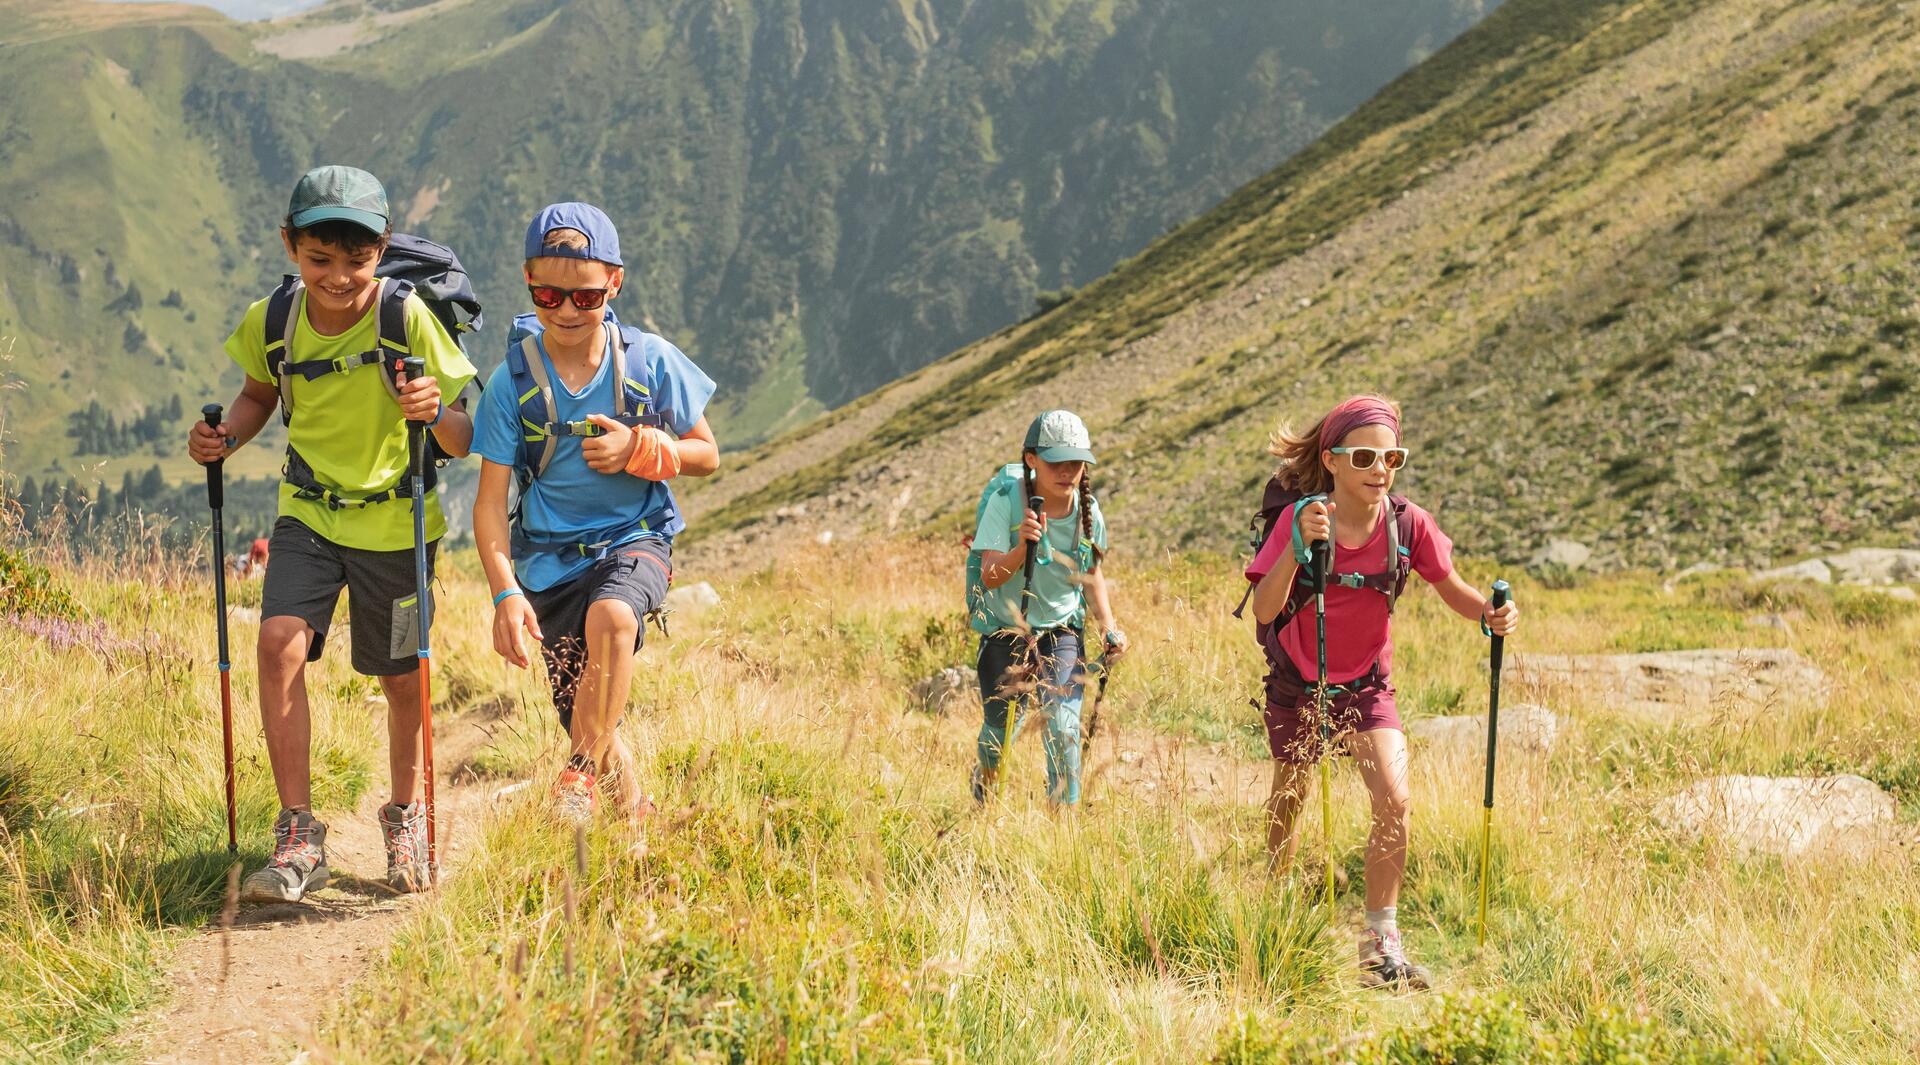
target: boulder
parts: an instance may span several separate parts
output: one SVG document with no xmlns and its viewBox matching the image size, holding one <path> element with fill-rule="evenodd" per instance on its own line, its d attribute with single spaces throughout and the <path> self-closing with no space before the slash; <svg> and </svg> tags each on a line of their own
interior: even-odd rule
<svg viewBox="0 0 1920 1065">
<path fill-rule="evenodd" d="M 1424 741 L 1434 752 L 1463 757 L 1483 758 L 1487 740 L 1486 714 L 1416 718 L 1406 722 L 1408 737 Z M 1542 706 L 1528 703 L 1516 703 L 1502 708 L 1500 714 L 1500 750 L 1503 754 L 1518 752 L 1543 755 L 1552 749 L 1560 727 L 1558 717 Z"/>
<path fill-rule="evenodd" d="M 1712 836 L 1724 839 L 1741 850 L 1790 856 L 1871 832 L 1876 827 L 1894 822 L 1896 807 L 1895 799 L 1867 778 L 1846 774 L 1822 777 L 1721 776 L 1708 779 L 1662 802 L 1655 813 L 1670 827 L 1692 837 Z"/>
<path fill-rule="evenodd" d="M 670 590 L 665 599 L 665 604 L 669 610 L 676 612 L 694 612 L 720 605 L 721 599 L 717 592 L 709 582 L 702 581 L 691 585 Z"/>
<path fill-rule="evenodd" d="M 1809 559 L 1795 564 L 1762 571 L 1754 575 L 1757 581 L 1811 581 L 1824 584 L 1832 583 L 1833 577 L 1832 571 L 1824 561 L 1817 559 Z"/>
<path fill-rule="evenodd" d="M 1592 557 L 1592 550 L 1587 545 L 1568 539 L 1555 538 L 1534 552 L 1529 561 L 1529 567 L 1535 569 L 1550 566 L 1578 569 L 1584 566 Z"/>
<path fill-rule="evenodd" d="M 1722 708 L 1753 709 L 1797 702 L 1823 705 L 1829 689 L 1823 672 L 1792 649 L 1779 648 L 1699 650 L 1615 655 L 1514 654 L 1505 665 L 1508 679 L 1518 687 L 1561 695 L 1603 696 L 1607 703 L 1662 716 L 1705 715 Z"/>
<path fill-rule="evenodd" d="M 922 709 L 937 716 L 944 716 L 953 705 L 977 694 L 977 677 L 973 670 L 958 666 L 946 668 L 915 683 L 911 690 Z"/>
<path fill-rule="evenodd" d="M 1859 548 L 1830 556 L 1822 560 L 1838 581 L 1851 584 L 1881 585 L 1920 582 L 1920 550 L 1883 548 Z"/>
</svg>

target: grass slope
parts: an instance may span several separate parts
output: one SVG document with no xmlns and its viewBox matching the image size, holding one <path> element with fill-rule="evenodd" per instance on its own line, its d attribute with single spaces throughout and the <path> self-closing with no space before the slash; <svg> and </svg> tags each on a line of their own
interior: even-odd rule
<svg viewBox="0 0 1920 1065">
<path fill-rule="evenodd" d="M 1516 0 L 1387 88 L 1304 152 L 1053 310 L 755 452 L 695 496 L 696 529 L 727 532 L 723 546 L 754 538 L 773 509 L 810 500 L 809 516 L 843 531 L 876 525 L 896 490 L 873 481 L 908 476 L 916 490 L 905 520 L 944 521 L 965 508 L 978 484 L 953 458 L 986 468 L 1035 410 L 1057 403 L 1087 412 L 1109 461 L 1110 512 L 1150 543 L 1224 548 L 1235 540 L 1266 472 L 1264 437 L 1281 419 L 1306 420 L 1345 391 L 1383 389 L 1404 399 L 1417 458 L 1407 485 L 1476 550 L 1513 561 L 1556 534 L 1594 544 L 1601 565 L 1753 562 L 1826 543 L 1911 540 L 1920 530 L 1920 511 L 1886 462 L 1916 442 L 1920 395 L 1910 374 L 1912 199 L 1899 189 L 1916 141 L 1913 57 L 1920 48 L 1920 19 L 1894 3 L 1604 3 Z"/>
<path fill-rule="evenodd" d="M 1920 802 L 1920 768 L 1898 739 L 1920 724 L 1907 648 L 1920 634 L 1920 612 L 1898 600 L 1821 588 L 1769 588 L 1724 575 L 1677 584 L 1631 575 L 1558 590 L 1519 583 L 1530 620 L 1515 649 L 1580 653 L 1784 642 L 1825 667 L 1836 686 L 1827 708 L 1775 707 L 1671 727 L 1620 711 L 1606 691 L 1567 693 L 1562 739 L 1551 758 L 1503 757 L 1490 949 L 1473 951 L 1480 784 L 1477 756 L 1459 762 L 1417 745 L 1412 766 L 1416 828 L 1401 923 L 1442 984 L 1434 996 L 1378 997 L 1348 982 L 1367 803 L 1346 763 L 1335 774 L 1341 924 L 1327 935 L 1313 885 L 1266 878 L 1250 712 L 1259 656 L 1224 608 L 1231 579 L 1202 557 L 1127 569 L 1119 605 L 1139 652 L 1114 678 L 1106 718 L 1156 763 L 1193 766 L 1190 786 L 1148 789 L 1100 743 L 1085 812 L 1057 822 L 1038 805 L 1038 744 L 1016 745 L 1017 787 L 988 815 L 973 814 L 963 789 L 974 721 L 933 719 L 908 709 L 907 683 L 966 657 L 970 641 L 932 541 L 807 552 L 779 568 L 722 582 L 723 603 L 644 651 L 631 726 L 663 814 L 642 845 L 610 825 L 594 831 L 581 857 L 528 789 L 460 832 L 480 834 L 462 873 L 405 930 L 323 1029 L 318 1049 L 337 1062 L 437 1060 L 1469 1061 L 1904 1061 L 1920 1043 L 1909 960 L 1920 947 L 1912 857 L 1898 845 L 1779 862 L 1669 836 L 1654 813 L 1658 799 L 1709 774 L 1829 770 L 1865 773 L 1895 792 L 1909 837 Z M 132 1011 L 165 1002 L 157 977 L 171 939 L 214 913 L 223 876 L 215 683 L 204 658 L 209 597 L 196 570 L 53 569 L 98 625 L 67 630 L 0 622 L 12 653 L 0 657 L 0 794 L 4 1055 L 69 1058 L 107 1051 Z M 435 665 L 446 718 L 465 708 L 497 719 L 471 770 L 504 783 L 551 773 L 560 747 L 538 678 L 503 669 L 484 645 L 485 589 L 462 558 L 447 577 Z M 1483 640 L 1419 591 L 1402 601 L 1397 668 L 1408 716 L 1473 711 L 1484 697 Z M 366 685 L 333 656 L 314 672 L 321 813 L 338 815 L 385 765 Z M 240 729 L 243 834 L 253 861 L 274 811 L 256 727 Z M 1759 636 L 1743 620 L 1754 609 L 1792 614 L 1793 631 Z M 237 690 L 252 691 L 246 627 L 236 639 Z M 1256 788 L 1242 798 L 1221 782 L 1245 771 Z"/>
</svg>

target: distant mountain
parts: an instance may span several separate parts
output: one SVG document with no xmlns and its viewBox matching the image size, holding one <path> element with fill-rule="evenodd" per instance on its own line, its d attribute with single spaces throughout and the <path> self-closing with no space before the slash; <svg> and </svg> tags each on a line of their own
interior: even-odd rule
<svg viewBox="0 0 1920 1065">
<path fill-rule="evenodd" d="M 1244 547 L 1245 522 L 1272 467 L 1263 443 L 1280 421 L 1305 425 L 1345 392 L 1382 389 L 1405 401 L 1413 459 L 1399 485 L 1436 512 L 1465 552 L 1521 563 L 1554 536 L 1593 545 L 1597 566 L 1750 563 L 1849 544 L 1920 541 L 1920 499 L 1907 466 L 1920 451 L 1920 224 L 1911 174 L 1920 139 L 1920 8 L 1854 0 L 1512 0 L 1298 154 L 1047 314 L 998 333 L 740 459 L 693 495 L 691 520 L 711 551 L 875 528 L 957 527 L 992 464 L 1012 459 L 1026 420 L 1047 406 L 1066 405 L 1088 416 L 1103 463 L 1095 475 L 1118 538 L 1132 550 Z"/>
<path fill-rule="evenodd" d="M 190 408 L 238 381 L 217 348 L 239 311 L 283 268 L 273 229 L 293 178 L 320 160 L 364 164 L 388 181 L 402 226 L 454 244 L 470 265 L 498 322 L 520 307 L 519 235 L 530 212 L 552 198 L 585 197 L 604 203 L 621 223 L 633 270 L 623 313 L 651 322 L 696 355 L 726 386 L 717 419 L 731 442 L 796 424 L 1030 313 L 1037 293 L 1080 285 L 1314 138 L 1342 113 L 1481 15 L 1480 0 L 859 0 L 340 0 L 296 19 L 241 25 L 198 6 L 0 0 L 0 359 L 7 469 L 119 478 L 153 460 L 73 454 L 69 418 L 93 399 L 128 417 L 179 394 Z M 271 449 L 257 449 L 239 468 L 268 471 Z M 496 361 L 497 331 L 479 347 L 483 363 Z"/>
</svg>

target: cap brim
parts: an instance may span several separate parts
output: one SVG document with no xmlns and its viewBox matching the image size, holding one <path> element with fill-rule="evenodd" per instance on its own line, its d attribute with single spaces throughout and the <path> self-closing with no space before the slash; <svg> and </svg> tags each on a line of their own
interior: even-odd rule
<svg viewBox="0 0 1920 1065">
<path fill-rule="evenodd" d="M 1098 464 L 1092 452 L 1086 449 L 1067 447 L 1051 448 L 1039 449 L 1037 453 L 1038 457 L 1047 462 L 1057 462 L 1080 461 L 1090 464 Z"/>
<path fill-rule="evenodd" d="M 322 221 L 335 220 L 350 222 L 366 229 L 378 237 L 388 228 L 388 219 L 373 212 L 344 206 L 322 206 L 308 209 L 293 215 L 289 221 L 296 228 L 306 228 Z"/>
</svg>

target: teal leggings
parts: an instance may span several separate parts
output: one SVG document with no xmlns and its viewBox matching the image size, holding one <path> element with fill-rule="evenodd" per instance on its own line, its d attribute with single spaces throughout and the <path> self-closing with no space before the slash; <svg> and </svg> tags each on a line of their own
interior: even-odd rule
<svg viewBox="0 0 1920 1065">
<path fill-rule="evenodd" d="M 1045 721 L 1043 744 L 1045 750 L 1048 794 L 1054 801 L 1070 805 L 1078 803 L 1081 787 L 1081 717 L 1086 673 L 1082 664 L 1082 639 L 1079 631 L 1062 628 L 1044 631 L 1037 638 L 1042 683 L 1038 692 Z M 1021 664 L 1026 652 L 1026 638 L 1014 632 L 983 637 L 976 668 L 985 711 L 977 743 L 979 763 L 990 771 L 998 768 L 1003 750 L 1010 742 L 1007 725 L 1010 700 L 1003 695 L 1005 672 Z M 1014 716 L 1013 738 L 1017 738 L 1032 699 L 1018 698 L 1021 708 Z"/>
</svg>

